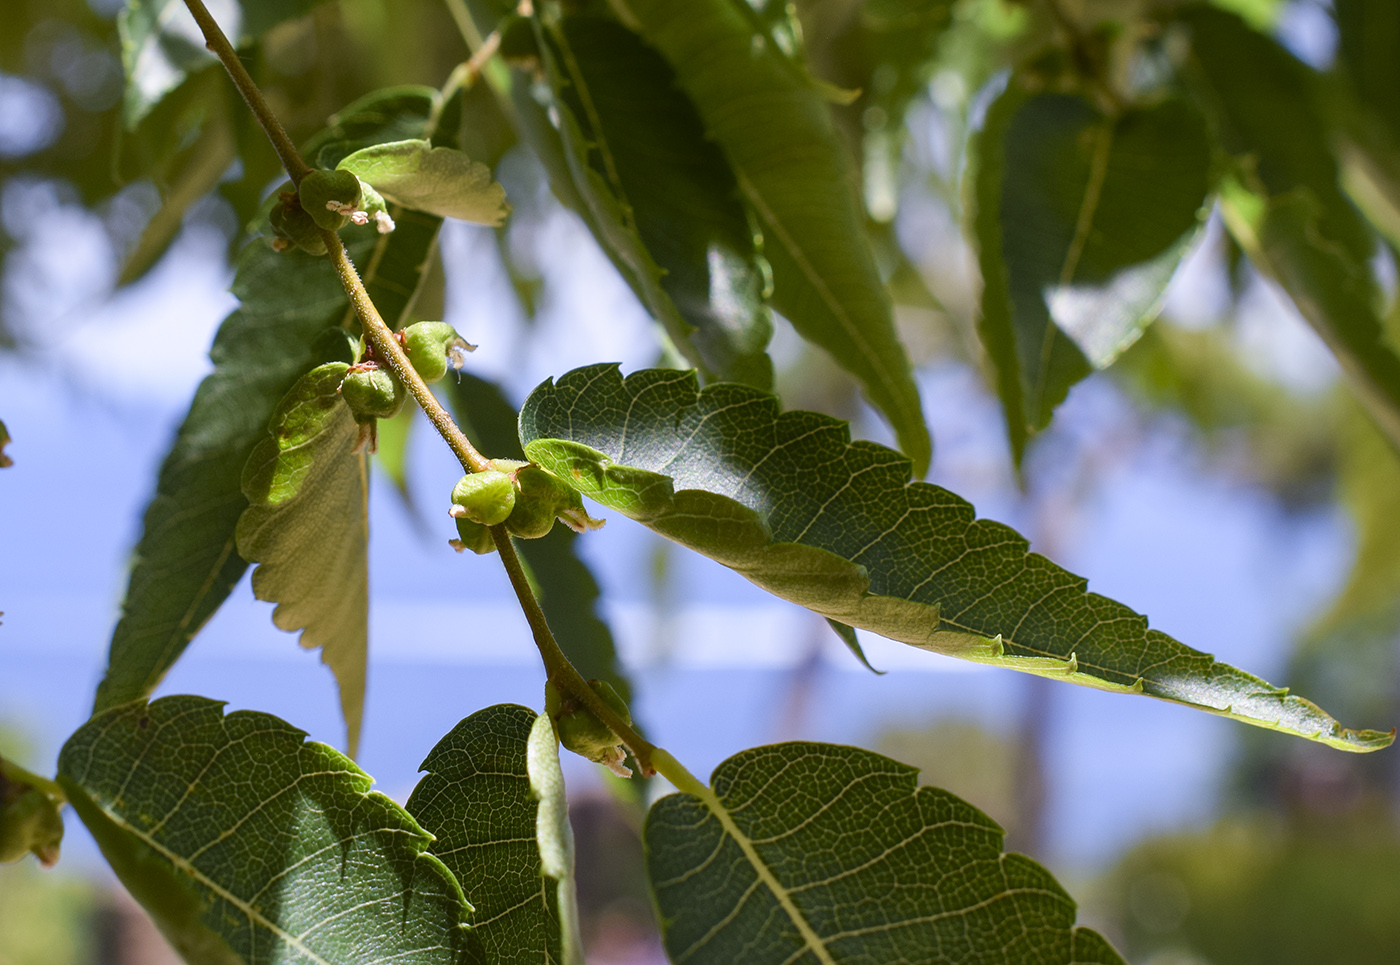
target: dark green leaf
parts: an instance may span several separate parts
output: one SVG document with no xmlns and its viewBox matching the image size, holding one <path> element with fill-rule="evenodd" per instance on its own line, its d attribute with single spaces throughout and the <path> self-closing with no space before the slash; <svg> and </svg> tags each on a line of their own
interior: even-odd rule
<svg viewBox="0 0 1400 965">
<path fill-rule="evenodd" d="M 873 443 L 850 440 L 847 424 L 812 412 L 780 412 L 775 398 L 742 386 L 720 383 L 699 391 L 693 374 L 655 369 L 636 373 L 624 381 L 613 365 L 582 368 L 536 389 L 521 412 L 520 430 L 527 454 L 580 492 L 734 569 L 768 591 L 841 622 L 926 649 L 1124 693 L 1143 693 L 1359 752 L 1385 747 L 1394 735 L 1345 729 L 1315 706 L 1148 628 L 1145 618 L 1119 603 L 1086 591 L 1086 581 L 1029 552 L 1023 537 L 1002 524 L 975 519 L 972 506 L 940 487 L 911 481 L 907 458 Z"/>
<path fill-rule="evenodd" d="M 1224 12 L 1199 7 L 1185 15 L 1192 43 L 1187 75 L 1211 110 L 1224 147 L 1238 160 L 1237 184 L 1222 198 L 1227 226 L 1258 268 L 1287 291 L 1301 312 L 1337 356 L 1357 396 L 1383 431 L 1400 448 L 1400 357 L 1384 339 L 1378 308 L 1380 297 L 1368 264 L 1376 243 L 1369 227 L 1341 190 L 1337 165 L 1331 150 L 1331 127 L 1320 111 L 1316 75 L 1275 42 Z"/>
<path fill-rule="evenodd" d="M 127 80 L 124 108 L 125 121 L 128 128 L 134 127 L 165 95 L 180 85 L 186 76 L 207 66 L 216 59 L 206 47 L 201 32 L 181 0 L 129 0 L 118 19 L 123 65 Z M 280 22 L 302 16 L 311 10 L 319 0 L 237 0 L 237 18 L 221 25 L 236 44 L 257 37 Z"/>
<path fill-rule="evenodd" d="M 470 910 L 455 879 L 438 859 L 424 852 L 432 840 L 400 806 L 371 788 L 371 779 L 340 753 L 270 715 L 244 711 L 224 715 L 218 701 L 182 696 L 114 708 L 90 720 L 68 740 L 59 757 L 59 781 L 119 877 L 186 960 L 192 963 L 368 963 L 384 961 L 451 964 L 482 960 L 475 936 L 465 925 Z"/>
<path fill-rule="evenodd" d="M 721 0 L 702 0 L 682 5 L 659 0 L 620 0 L 612 6 L 669 60 L 682 87 L 697 107 L 709 134 L 725 152 L 736 175 L 741 195 L 754 208 L 764 239 L 764 254 L 773 269 L 773 304 L 804 337 L 822 346 L 860 381 L 869 397 L 891 422 L 900 445 L 922 476 L 932 451 L 909 361 L 894 329 L 890 300 L 882 285 L 859 217 L 850 168 L 822 97 L 793 70 L 785 55 L 756 35 L 745 5 Z"/>
<path fill-rule="evenodd" d="M 673 962 L 760 965 L 802 961 L 836 965 L 879 962 L 965 963 L 1020 965 L 1122 965 L 1122 960 L 1097 933 L 1075 926 L 1075 903 L 1047 871 L 1026 856 L 1003 852 L 1003 831 L 989 817 L 945 790 L 917 786 L 917 770 L 861 748 L 803 742 L 754 748 L 731 757 L 714 770 L 709 788 L 696 783 L 654 804 L 645 825 L 648 866 L 667 950 Z"/>
<path fill-rule="evenodd" d="M 1185 101 L 1172 99 L 1110 118 L 1079 96 L 1060 94 L 1027 95 L 1015 79 L 989 111 L 982 137 L 977 177 L 977 231 L 984 280 L 981 327 L 982 339 L 994 364 L 1014 455 L 1019 463 L 1028 434 L 1046 426 L 1071 386 L 1095 369 L 1105 368 L 1139 336 L 1158 310 L 1164 290 L 1204 216 L 1210 183 L 1211 150 L 1203 119 Z"/>
<path fill-rule="evenodd" d="M 326 127 L 308 142 L 303 151 L 309 163 L 320 168 L 333 169 L 347 156 L 361 149 L 386 142 L 400 141 L 423 137 L 433 119 L 443 108 L 441 94 L 434 88 L 416 85 L 403 85 L 376 90 L 356 100 L 330 117 Z"/>
<path fill-rule="evenodd" d="M 434 747 L 419 769 L 427 772 L 408 799 L 407 810 L 435 839 L 430 849 L 455 875 L 475 909 L 475 933 L 483 945 L 487 963 L 583 963 L 573 879 L 574 849 L 554 728 L 549 718 L 517 705 L 497 705 L 468 716 Z"/>
<path fill-rule="evenodd" d="M 236 525 L 238 555 L 257 565 L 251 581 L 256 598 L 278 604 L 272 618 L 279 628 L 292 632 L 302 629 L 301 646 L 321 650 L 322 659 L 336 675 L 351 757 L 356 753 L 363 712 L 368 640 L 368 457 L 355 450 L 359 428 L 338 390 L 348 368 L 342 361 L 313 368 L 280 402 L 270 421 L 270 432 L 253 451 L 242 475 L 242 490 L 249 503 Z"/>
<path fill-rule="evenodd" d="M 609 683 L 626 702 L 631 700 L 632 686 L 617 658 L 615 645 L 609 626 L 598 613 L 598 584 L 578 552 L 578 534 L 558 525 L 542 539 L 516 541 L 517 549 L 533 573 L 539 591 L 541 606 L 560 646 L 585 679 L 600 679 Z M 466 372 L 446 380 L 449 402 L 463 428 L 482 451 L 494 458 L 526 459 L 517 434 L 517 412 L 496 385 Z"/>
<path fill-rule="evenodd" d="M 549 75 L 574 193 L 589 207 L 589 223 L 600 230 L 598 240 L 681 351 L 714 377 L 770 387 L 773 371 L 765 350 L 773 330 L 764 300 L 766 270 L 733 173 L 719 148 L 707 138 L 704 125 L 664 59 L 638 36 L 610 19 L 567 15 L 542 27 L 543 64 Z"/>
<path fill-rule="evenodd" d="M 885 672 L 877 670 L 870 664 L 863 651 L 854 628 L 835 620 L 828 619 L 826 622 L 857 659 L 868 669 L 875 673 L 880 674 Z"/>
</svg>

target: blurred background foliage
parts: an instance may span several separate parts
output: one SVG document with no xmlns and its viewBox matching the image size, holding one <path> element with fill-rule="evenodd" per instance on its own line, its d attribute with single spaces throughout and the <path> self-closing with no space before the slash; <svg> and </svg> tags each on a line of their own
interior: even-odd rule
<svg viewBox="0 0 1400 965">
<path fill-rule="evenodd" d="M 1146 0 L 750 0 L 755 24 L 825 91 L 857 167 L 869 231 L 895 303 L 897 323 L 916 367 L 967 366 L 992 384 L 975 330 L 980 282 L 968 236 L 967 178 L 976 165 L 975 134 L 1009 67 L 1035 61 L 1052 78 L 1063 59 L 1099 59 L 1087 69 L 1108 75 L 1151 69 Z M 1298 635 L 1286 681 L 1347 721 L 1400 719 L 1400 457 L 1336 379 L 1302 384 L 1270 361 L 1243 311 L 1268 288 L 1226 233 L 1211 228 L 1191 261 L 1223 289 L 1203 313 L 1169 300 L 1164 313 L 1103 377 L 1132 405 L 1134 436 L 1187 435 L 1199 443 L 1213 472 L 1247 482 L 1297 513 L 1338 502 L 1356 528 L 1356 557 L 1336 599 Z M 0 250 L 5 260 L 0 346 L 21 356 L 39 350 L 32 296 L 26 294 L 26 246 L 45 218 L 97 218 L 111 247 L 107 273 L 85 296 L 98 301 L 147 273 L 184 229 L 215 229 L 235 252 L 263 196 L 280 178 L 275 157 L 215 64 L 200 66 L 131 125 L 124 123 L 119 0 L 9 0 L 0 43 Z M 1135 961 L 1157 965 L 1400 961 L 1400 778 L 1394 753 L 1352 756 L 1245 728 L 1215 825 L 1139 843 L 1088 891 L 1084 911 Z M 1400 164 L 1400 6 L 1362 1 L 1216 0 L 1257 29 L 1280 37 L 1311 64 L 1338 130 L 1345 186 L 1377 225 L 1376 271 L 1389 302 L 1387 339 L 1400 347 L 1400 303 L 1394 298 Z M 338 0 L 277 23 L 242 46 L 244 59 L 295 140 L 302 141 L 358 95 L 398 83 L 440 84 L 469 53 L 462 36 L 477 29 L 460 3 L 431 0 Z M 950 717 L 888 732 L 875 749 L 923 769 L 923 779 L 960 794 L 1004 823 L 1017 845 L 1035 850 L 1035 714 L 1007 733 Z M 0 869 L 0 965 L 121 961 L 101 938 L 116 913 L 100 888 L 28 864 Z M 586 934 L 597 961 L 642 960 L 654 948 L 633 805 L 609 797 L 575 802 L 578 839 L 599 853 L 579 866 Z M 551 276 L 535 242 L 557 201 L 487 85 L 465 98 L 464 148 L 496 166 L 516 208 L 509 225 L 497 231 L 497 253 L 526 318 L 532 317 Z M 786 404 L 865 421 L 856 384 L 823 353 L 779 335 L 776 387 Z M 1064 441 L 1051 432 L 1032 444 L 1023 479 L 1037 541 L 1047 540 L 1090 488 L 1065 483 Z M 1092 447 L 1080 447 L 1081 473 L 1095 473 Z M 656 593 L 666 594 L 665 557 L 658 557 Z"/>
</svg>

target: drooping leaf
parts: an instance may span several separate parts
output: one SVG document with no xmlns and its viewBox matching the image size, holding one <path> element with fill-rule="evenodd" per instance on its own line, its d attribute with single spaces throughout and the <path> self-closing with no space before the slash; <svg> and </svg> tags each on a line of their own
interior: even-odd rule
<svg viewBox="0 0 1400 965">
<path fill-rule="evenodd" d="M 189 963 L 439 963 L 482 962 L 479 944 L 465 926 L 470 910 L 453 875 L 425 849 L 432 840 L 399 805 L 371 788 L 372 779 L 332 747 L 304 740 L 306 734 L 269 715 L 245 711 L 224 715 L 220 702 L 182 695 L 102 712 L 71 736 L 59 756 L 59 782 L 120 879 Z"/>
<path fill-rule="evenodd" d="M 127 127 L 133 127 L 168 93 L 180 85 L 187 76 L 207 66 L 217 58 L 206 47 L 202 33 L 181 0 L 129 0 L 117 19 L 121 41 L 123 66 L 127 81 L 124 105 L 124 116 Z M 237 0 L 233 3 L 210 5 L 220 24 L 235 44 L 256 38 L 280 22 L 302 16 L 311 10 L 319 0 Z"/>
<path fill-rule="evenodd" d="M 894 330 L 890 300 L 881 283 L 858 212 L 850 168 L 821 95 L 795 74 L 782 51 L 771 49 L 756 33 L 741 5 L 722 0 L 702 0 L 682 5 L 656 0 L 618 0 L 612 6 L 670 61 L 680 84 L 697 108 L 710 136 L 722 147 L 737 177 L 740 192 L 756 213 L 773 275 L 772 305 L 807 339 L 825 348 L 839 364 L 852 373 L 894 428 L 898 441 L 920 475 L 926 470 L 932 450 L 909 360 Z"/>
<path fill-rule="evenodd" d="M 350 171 L 372 186 L 389 201 L 442 217 L 451 217 L 474 223 L 498 226 L 510 211 L 500 184 L 492 180 L 489 169 L 454 148 L 435 147 L 427 140 L 413 139 L 378 144 L 358 150 L 339 161 L 337 168 Z"/>
<path fill-rule="evenodd" d="M 261 241 L 253 241 L 241 253 L 232 289 L 242 305 L 222 323 L 210 354 L 215 371 L 203 381 L 159 473 L 155 496 L 147 509 L 120 621 L 113 634 L 108 669 L 96 696 L 96 711 L 149 695 L 194 636 L 221 605 L 248 565 L 235 549 L 235 527 L 247 503 L 241 488 L 242 472 L 255 446 L 265 437 L 274 408 L 305 371 L 336 356 L 319 354 L 315 341 L 330 326 L 357 327 L 353 311 L 329 263 L 295 251 L 279 255 Z M 418 286 L 417 276 L 433 248 L 439 219 L 411 213 L 392 235 L 379 235 L 371 229 L 347 229 L 342 235 L 368 289 L 389 324 L 400 324 Z M 316 142 L 325 157 L 361 140 L 373 142 L 376 131 L 424 135 L 437 100 L 418 89 L 393 88 L 358 100 L 337 115 L 333 127 Z"/>
<path fill-rule="evenodd" d="M 872 666 L 866 657 L 860 644 L 854 628 L 836 620 L 827 619 L 827 623 L 842 642 L 865 667 L 878 675 L 884 673 Z"/>
<path fill-rule="evenodd" d="M 290 632 L 301 630 L 301 646 L 321 650 L 322 659 L 336 674 L 351 756 L 355 753 L 362 719 L 368 644 L 368 457 L 354 451 L 359 428 L 338 390 L 349 366 L 340 361 L 316 367 L 299 381 L 277 407 L 270 423 L 270 433 L 254 450 L 243 472 L 242 487 L 249 504 L 237 523 L 236 539 L 239 556 L 257 565 L 251 581 L 256 598 L 278 604 L 272 616 L 277 627 Z"/>
<path fill-rule="evenodd" d="M 989 817 L 945 790 L 917 786 L 917 770 L 867 750 L 836 745 L 800 742 L 753 748 L 727 759 L 714 772 L 709 785 L 684 785 L 652 806 L 645 825 L 648 868 L 667 950 L 673 962 L 762 965 L 803 961 L 839 965 L 878 962 L 1122 965 L 1122 958 L 1095 932 L 1074 925 L 1076 904 L 1047 871 L 1028 857 L 1003 851 L 1003 831 Z"/>
<path fill-rule="evenodd" d="M 434 747 L 419 769 L 426 772 L 407 802 L 407 811 L 436 839 L 429 849 L 454 874 L 475 910 L 476 934 L 484 949 L 486 962 L 583 964 L 574 885 L 574 847 L 554 727 L 549 718 L 519 705 L 495 705 L 466 717 Z"/>
<path fill-rule="evenodd" d="M 1336 355 L 1356 395 L 1393 444 L 1400 448 L 1400 357 L 1384 338 L 1379 312 L 1380 296 L 1368 262 L 1374 250 L 1374 235 L 1338 185 L 1338 167 L 1330 148 L 1330 126 L 1320 114 L 1315 74 L 1272 39 L 1254 31 L 1234 16 L 1206 8 L 1193 8 L 1183 16 L 1191 31 L 1191 56 L 1186 74 L 1212 111 L 1224 148 L 1237 158 L 1239 171 L 1221 201 L 1227 226 L 1258 269 L 1277 282 Z"/>
<path fill-rule="evenodd" d="M 599 587 L 586 562 L 579 556 L 579 535 L 562 526 L 555 526 L 548 536 L 533 540 L 518 540 L 515 546 L 532 571 L 539 593 L 541 606 L 559 645 L 585 679 L 599 679 L 609 683 L 625 702 L 631 700 L 632 686 L 620 663 L 610 628 L 599 612 Z M 465 372 L 445 380 L 450 404 L 460 424 L 480 450 L 494 458 L 526 459 L 517 432 L 517 412 L 497 385 Z"/>
<path fill-rule="evenodd" d="M 874 443 L 850 440 L 847 424 L 813 412 L 780 412 L 775 398 L 745 387 L 722 383 L 699 390 L 693 374 L 649 369 L 623 379 L 613 365 L 582 368 L 537 388 L 521 410 L 520 431 L 527 455 L 584 494 L 730 567 L 760 586 L 837 621 L 937 652 L 1124 693 L 1142 693 L 1360 752 L 1389 745 L 1393 734 L 1345 729 L 1314 705 L 1148 628 L 1146 618 L 1117 602 L 1085 591 L 1087 582 L 1028 550 L 1026 540 L 1005 525 L 975 518 L 972 506 L 941 487 L 911 481 L 907 459 Z"/>
<path fill-rule="evenodd" d="M 540 23 L 541 62 L 551 82 L 551 106 L 559 117 L 558 130 L 541 132 L 561 139 L 574 194 L 586 205 L 599 242 L 680 351 L 713 377 L 769 388 L 773 371 L 765 350 L 772 333 L 771 317 L 763 302 L 766 266 L 761 263 L 758 240 L 740 201 L 734 174 L 718 147 L 709 139 L 693 104 L 676 85 L 675 75 L 660 54 L 617 21 L 591 16 L 566 16 Z"/>
<path fill-rule="evenodd" d="M 1019 463 L 1028 434 L 1045 427 L 1072 385 L 1094 370 L 1108 367 L 1156 316 L 1165 288 L 1201 223 L 1210 187 L 1211 148 L 1202 116 L 1184 100 L 1170 99 L 1114 117 L 1102 113 L 1083 97 L 1066 94 L 1028 95 L 1015 78 L 989 111 L 980 144 L 976 189 L 976 226 L 984 282 L 980 332 L 995 367 L 1014 455 Z"/>
</svg>

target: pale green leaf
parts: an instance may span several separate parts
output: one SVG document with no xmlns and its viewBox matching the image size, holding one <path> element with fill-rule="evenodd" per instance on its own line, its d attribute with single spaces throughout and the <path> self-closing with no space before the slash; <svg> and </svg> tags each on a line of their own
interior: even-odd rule
<svg viewBox="0 0 1400 965">
<path fill-rule="evenodd" d="M 270 715 L 245 711 L 224 715 L 221 703 L 197 697 L 182 696 L 112 708 L 89 721 L 68 740 L 59 756 L 59 782 L 118 876 L 188 963 L 343 965 L 392 961 L 409 965 L 450 965 L 481 961 L 479 945 L 466 925 L 470 910 L 456 881 L 439 860 L 424 851 L 432 840 L 399 805 L 371 788 L 371 779 L 340 753 Z"/>
<path fill-rule="evenodd" d="M 475 910 L 475 931 L 484 948 L 486 963 L 540 962 L 583 965 L 574 886 L 574 848 L 554 727 L 549 718 L 519 705 L 495 705 L 466 717 L 434 747 L 419 769 L 427 772 L 408 799 L 407 810 L 436 839 L 429 849 L 454 873 Z"/>
<path fill-rule="evenodd" d="M 338 169 L 350 171 L 377 190 L 388 201 L 442 217 L 451 217 L 474 223 L 496 226 L 501 224 L 510 210 L 502 185 L 492 180 L 490 170 L 483 164 L 471 161 L 464 153 L 449 147 L 433 147 L 429 141 L 414 139 L 378 144 L 358 150 L 339 161 Z"/>
<path fill-rule="evenodd" d="M 203 36 L 182 0 L 129 0 L 117 18 L 123 65 L 127 83 L 123 112 L 127 128 L 134 127 L 163 97 L 182 83 L 186 76 L 214 62 L 216 56 L 206 48 Z M 320 0 L 229 0 L 223 3 L 212 2 L 208 5 L 223 29 L 235 43 L 242 43 L 257 37 L 280 22 L 302 16 L 311 10 Z"/>
<path fill-rule="evenodd" d="M 243 492 L 249 503 L 235 528 L 238 552 L 247 562 L 259 564 L 251 579 L 255 597 L 278 604 L 272 618 L 281 630 L 302 631 L 301 646 L 321 650 L 321 657 L 336 676 L 352 757 L 358 744 L 366 681 L 368 602 L 368 457 L 355 451 L 359 427 L 338 392 L 348 366 L 339 362 L 320 366 L 303 377 L 278 406 L 269 425 L 270 434 L 253 452 L 243 473 Z"/>
<path fill-rule="evenodd" d="M 1027 541 L 1005 525 L 975 518 L 972 506 L 938 486 L 911 481 L 908 459 L 877 444 L 851 440 L 846 423 L 803 410 L 781 414 L 775 398 L 743 386 L 719 383 L 699 391 L 693 374 L 649 369 L 623 379 L 614 366 L 600 365 L 577 370 L 536 389 L 521 412 L 520 431 L 526 454 L 587 496 L 731 567 L 759 586 L 835 620 L 936 652 L 1124 693 L 1142 693 L 1360 752 L 1389 745 L 1392 734 L 1345 729 L 1314 705 L 1148 628 L 1146 618 L 1117 602 L 1085 591 L 1087 582 L 1028 550 Z"/>
<path fill-rule="evenodd" d="M 613 0 L 612 7 L 666 56 L 713 138 L 728 156 L 743 197 L 754 209 L 764 240 L 764 254 L 772 268 L 774 289 L 771 302 L 803 337 L 823 347 L 860 381 L 867 395 L 893 425 L 899 444 L 922 476 L 932 451 L 910 363 L 894 329 L 890 300 L 880 280 L 858 210 L 851 168 L 832 124 L 827 103 L 792 68 L 786 56 L 755 33 L 746 5 L 720 0 L 676 4 L 660 0 Z"/>
<path fill-rule="evenodd" d="M 572 191 L 588 208 L 588 222 L 622 274 L 683 354 L 713 377 L 769 388 L 773 369 L 765 351 L 772 334 L 771 318 L 763 300 L 766 277 L 757 239 L 739 197 L 735 176 L 718 147 L 708 137 L 694 105 L 676 85 L 674 73 L 658 52 L 616 21 L 592 16 L 563 16 L 540 23 L 542 65 L 550 82 L 550 105 L 559 118 L 558 131 L 528 127 L 528 132 L 561 139 Z"/>
<path fill-rule="evenodd" d="M 1211 150 L 1203 118 L 1183 100 L 1174 99 L 1108 116 L 1081 97 L 1067 94 L 1028 95 L 1015 78 L 989 111 L 980 146 L 976 186 L 976 226 L 984 282 L 980 331 L 993 363 L 1015 457 L 1019 462 L 1028 434 L 1045 427 L 1070 387 L 1094 370 L 1108 367 L 1154 318 L 1167 285 L 1207 211 Z"/>
<path fill-rule="evenodd" d="M 861 748 L 801 742 L 750 749 L 727 759 L 714 771 L 709 788 L 695 783 L 655 803 L 644 826 L 649 873 L 670 960 L 689 965 L 781 965 L 797 961 L 834 965 L 905 962 L 994 965 L 1122 965 L 1123 959 L 1096 933 L 1075 925 L 1075 903 L 1045 869 L 1024 855 L 1003 852 L 1003 831 L 984 813 L 944 790 L 917 786 L 917 770 Z"/>
<path fill-rule="evenodd" d="M 548 536 L 538 539 L 516 541 L 516 547 L 533 574 L 543 610 L 562 650 L 585 679 L 600 679 L 609 683 L 626 702 L 631 699 L 632 685 L 619 661 L 610 627 L 599 612 L 599 586 L 587 563 L 579 556 L 579 535 L 563 526 L 555 526 Z M 526 459 L 517 434 L 517 413 L 498 386 L 465 371 L 445 381 L 449 404 L 464 430 L 481 451 L 493 458 Z"/>
<path fill-rule="evenodd" d="M 1270 38 L 1254 31 L 1234 17 L 1201 7 L 1183 17 L 1191 31 L 1191 54 L 1187 74 L 1211 109 L 1225 149 L 1236 157 L 1239 171 L 1222 198 L 1226 225 L 1257 268 L 1283 288 L 1337 357 L 1358 399 L 1395 446 L 1400 447 L 1400 356 L 1384 338 L 1379 310 L 1380 295 L 1368 262 L 1375 249 L 1375 235 L 1341 190 L 1337 163 L 1331 151 L 1331 126 L 1321 114 L 1315 74 Z"/>
</svg>

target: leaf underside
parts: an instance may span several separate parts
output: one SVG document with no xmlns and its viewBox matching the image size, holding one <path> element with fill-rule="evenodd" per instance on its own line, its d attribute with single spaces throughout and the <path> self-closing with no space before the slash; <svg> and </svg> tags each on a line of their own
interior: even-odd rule
<svg viewBox="0 0 1400 965">
<path fill-rule="evenodd" d="M 756 34 L 744 6 L 723 0 L 697 0 L 683 5 L 660 0 L 616 0 L 612 6 L 669 60 L 681 85 L 697 108 L 710 135 L 728 157 L 743 197 L 756 213 L 773 276 L 772 304 L 805 338 L 821 346 L 860 381 L 868 397 L 893 425 L 899 444 L 921 476 L 927 469 L 932 449 L 909 361 L 895 331 L 890 300 L 881 282 L 860 217 L 851 170 L 823 99 L 781 53 Z"/>
<path fill-rule="evenodd" d="M 93 718 L 68 740 L 59 757 L 59 781 L 115 871 L 187 961 L 194 963 L 368 963 L 386 961 L 446 965 L 483 961 L 474 934 L 464 927 L 469 909 L 455 880 L 438 859 L 424 852 L 431 839 L 397 803 L 370 789 L 371 779 L 340 753 L 270 715 L 243 711 L 223 715 L 221 703 L 197 697 L 181 696 L 117 707 Z"/>
<path fill-rule="evenodd" d="M 373 145 L 359 150 L 341 159 L 336 168 L 349 171 L 373 187 L 389 201 L 441 217 L 451 217 L 478 224 L 499 226 L 510 211 L 503 187 L 492 179 L 490 169 L 454 148 L 433 146 L 428 140 L 412 139 Z"/>
<path fill-rule="evenodd" d="M 281 630 L 302 631 L 301 646 L 317 650 L 337 678 L 351 756 L 356 752 L 363 713 L 368 641 L 368 471 L 366 454 L 353 452 L 359 429 L 338 391 L 348 366 L 344 363 L 331 363 L 312 370 L 283 399 L 273 417 L 269 435 L 255 449 L 244 470 L 243 491 L 250 504 L 237 523 L 236 536 L 239 555 L 257 565 L 251 581 L 256 598 L 278 604 L 272 619 Z"/>
<path fill-rule="evenodd" d="M 1080 96 L 1062 94 L 1027 95 L 1015 78 L 991 109 L 980 141 L 976 224 L 984 282 L 980 331 L 995 366 L 1014 453 L 1018 462 L 1029 434 L 1045 427 L 1071 387 L 1095 369 L 1107 368 L 1153 319 L 1172 275 L 1197 232 L 1210 188 L 1211 149 L 1203 117 L 1185 101 L 1175 98 L 1109 118 Z"/>
<path fill-rule="evenodd" d="M 711 786 L 664 797 L 650 810 L 645 827 L 648 867 L 670 960 L 689 965 L 908 962 L 1025 965 L 1044 963 L 1122 965 L 1121 959 L 1097 933 L 1074 926 L 1075 904 L 1047 871 L 1027 857 L 1002 852 L 1003 831 L 987 816 L 945 790 L 917 786 L 915 769 L 859 748 L 803 742 L 753 748 L 728 759 L 713 772 Z"/>
<path fill-rule="evenodd" d="M 490 963 L 583 963 L 573 884 L 573 845 L 553 725 L 547 718 L 519 705 L 496 705 L 468 716 L 434 747 L 419 769 L 427 772 L 409 798 L 405 808 L 435 839 L 429 850 L 454 874 L 475 909 L 476 934 Z"/>
<path fill-rule="evenodd" d="M 623 379 L 615 365 L 598 365 L 576 370 L 535 390 L 521 411 L 520 434 L 527 455 L 596 501 L 730 567 L 765 589 L 835 620 L 936 652 L 1120 692 L 1147 694 L 1358 752 L 1389 745 L 1393 734 L 1345 729 L 1316 706 L 1148 628 L 1146 618 L 1110 599 L 1086 591 L 1087 581 L 1028 551 L 1028 541 L 1003 524 L 974 518 L 973 506 L 943 488 L 910 480 L 910 463 L 898 453 L 870 442 L 851 441 L 846 423 L 804 410 L 781 413 L 776 398 L 744 386 L 720 383 L 700 390 L 693 374 L 649 369 Z"/>
</svg>

